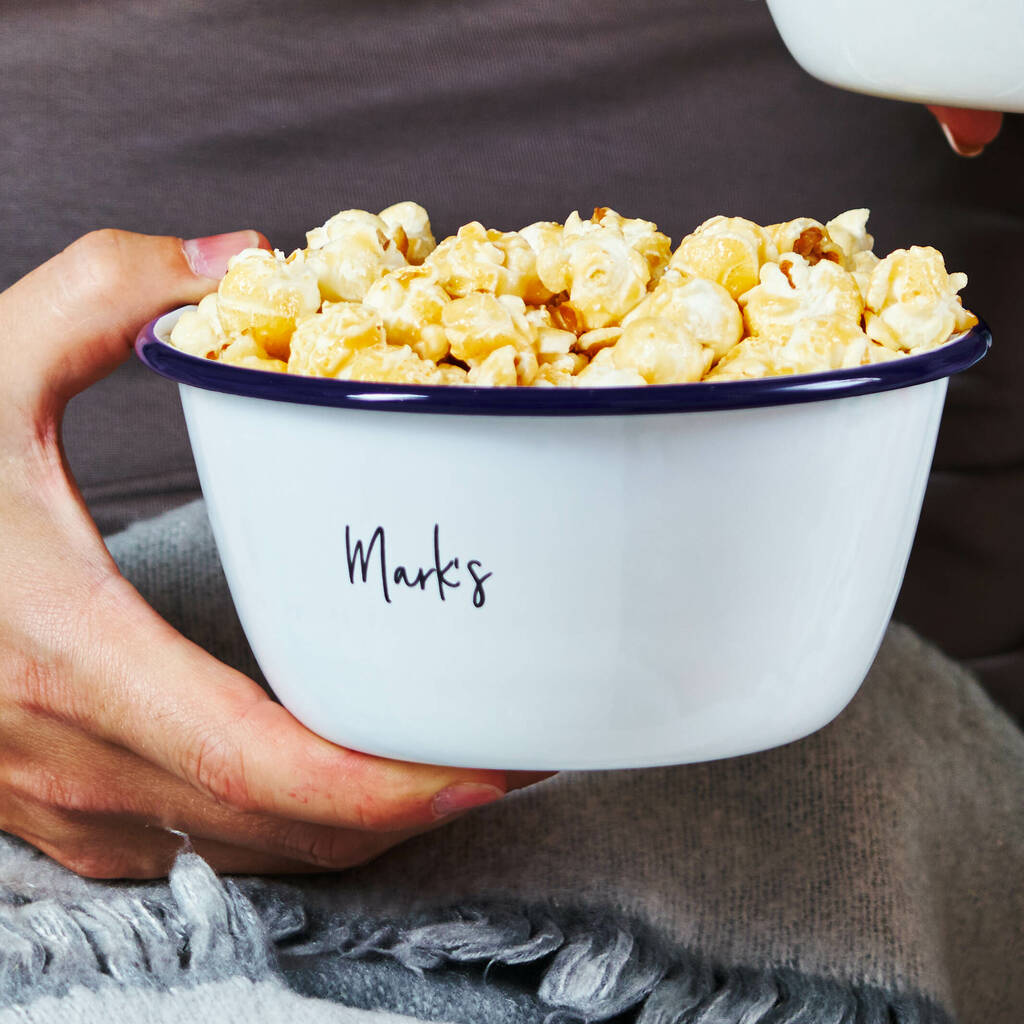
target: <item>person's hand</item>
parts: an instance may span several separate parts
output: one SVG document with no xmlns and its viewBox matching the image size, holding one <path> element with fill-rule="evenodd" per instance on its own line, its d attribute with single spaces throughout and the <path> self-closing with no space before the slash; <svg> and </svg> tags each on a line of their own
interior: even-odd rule
<svg viewBox="0 0 1024 1024">
<path fill-rule="evenodd" d="M 986 146 L 995 139 L 1001 128 L 1003 116 L 1000 112 L 965 109 L 931 104 L 928 108 L 938 121 L 951 147 L 959 156 L 972 157 L 980 155 Z"/>
<path fill-rule="evenodd" d="M 117 571 L 70 477 L 60 446 L 60 420 L 67 400 L 125 360 L 138 327 L 161 311 L 197 300 L 214 288 L 230 254 L 267 241 L 252 231 L 193 242 L 104 230 L 84 237 L 0 295 L 0 747 L 0 828 L 19 836 L 78 873 L 94 877 L 156 877 L 166 874 L 182 841 L 167 829 L 188 833 L 196 850 L 223 872 L 262 873 L 341 868 L 365 862 L 389 847 L 469 807 L 489 802 L 541 776 L 430 767 L 379 759 L 340 748 L 309 732 L 249 679 L 216 661 L 161 620 Z"/>
</svg>

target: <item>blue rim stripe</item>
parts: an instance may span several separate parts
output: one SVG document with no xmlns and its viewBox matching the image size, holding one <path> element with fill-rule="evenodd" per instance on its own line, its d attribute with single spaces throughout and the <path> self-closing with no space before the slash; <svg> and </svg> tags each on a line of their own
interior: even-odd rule
<svg viewBox="0 0 1024 1024">
<path fill-rule="evenodd" d="M 991 344 L 991 333 L 983 321 L 957 339 L 931 352 L 872 365 L 822 373 L 731 382 L 608 388 L 488 388 L 404 385 L 308 377 L 238 367 L 186 354 L 161 339 L 156 332 L 162 316 L 148 323 L 140 332 L 134 346 L 139 359 L 154 372 L 182 384 L 235 395 L 302 404 L 395 412 L 503 416 L 552 416 L 623 415 L 739 409 L 804 403 L 904 388 L 943 378 L 967 369 L 985 356 Z"/>
</svg>

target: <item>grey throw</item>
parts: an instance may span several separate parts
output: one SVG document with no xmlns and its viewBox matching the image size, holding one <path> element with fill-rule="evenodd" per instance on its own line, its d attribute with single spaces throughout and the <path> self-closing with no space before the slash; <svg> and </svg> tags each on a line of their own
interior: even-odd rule
<svg viewBox="0 0 1024 1024">
<path fill-rule="evenodd" d="M 812 737 L 776 750 L 721 762 L 652 770 L 565 774 L 419 838 L 357 871 L 308 879 L 218 879 L 194 853 L 182 852 L 169 883 L 102 883 L 79 880 L 14 838 L 0 836 L 0 1024 L 22 1022 L 337 1021 L 382 1024 L 391 1012 L 427 1020 L 506 1024 L 637 1019 L 641 1024 L 929 1024 L 1016 1024 L 1024 1018 L 1024 736 L 985 696 L 970 675 L 903 627 L 893 626 L 863 689 L 838 720 Z M 217 656 L 250 672 L 255 668 L 233 613 L 202 506 L 198 502 L 110 539 L 110 547 L 129 578 L 164 615 Z"/>
</svg>

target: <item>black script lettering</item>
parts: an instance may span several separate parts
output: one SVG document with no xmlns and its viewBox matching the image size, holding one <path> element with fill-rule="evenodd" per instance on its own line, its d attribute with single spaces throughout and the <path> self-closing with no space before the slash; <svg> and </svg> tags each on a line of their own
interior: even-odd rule
<svg viewBox="0 0 1024 1024">
<path fill-rule="evenodd" d="M 389 592 L 386 562 L 385 536 L 383 527 L 379 526 L 374 530 L 368 546 L 365 551 L 362 540 L 357 540 L 353 549 L 350 537 L 350 528 L 347 524 L 345 530 L 346 554 L 350 583 L 355 584 L 355 573 L 357 561 L 359 563 L 362 581 L 366 584 L 374 546 L 379 542 L 379 549 L 378 553 L 383 593 L 387 603 L 391 603 Z"/>
<path fill-rule="evenodd" d="M 408 569 L 404 566 L 400 566 L 394 571 L 393 579 L 396 584 L 402 583 L 411 588 L 418 586 L 421 590 L 425 590 L 427 581 L 436 571 L 432 568 L 427 570 L 419 569 L 414 578 L 410 580 L 408 574 Z"/>
<path fill-rule="evenodd" d="M 484 605 L 486 598 L 483 583 L 493 575 L 493 571 L 482 574 L 478 574 L 477 570 L 481 567 L 481 563 L 476 559 L 468 561 L 467 566 L 468 570 L 474 581 L 473 603 L 474 607 L 480 608 Z"/>
<path fill-rule="evenodd" d="M 435 524 L 433 536 L 434 548 L 434 558 L 439 594 L 442 601 L 446 600 L 445 593 L 445 587 L 456 588 L 460 586 L 460 582 L 451 582 L 446 575 L 453 567 L 457 567 L 457 559 L 449 560 L 442 568 L 439 541 L 439 524 Z"/>
<path fill-rule="evenodd" d="M 395 566 L 392 573 L 388 564 L 385 527 L 377 525 L 367 541 L 353 537 L 353 531 L 348 523 L 345 527 L 346 557 L 350 584 L 356 584 L 358 578 L 364 585 L 379 568 L 382 591 L 386 603 L 393 603 L 389 583 L 426 593 L 432 576 L 437 584 L 437 594 L 443 602 L 447 597 L 447 590 L 460 588 L 462 582 L 459 578 L 462 564 L 457 556 L 446 561 L 442 559 L 439 524 L 435 523 L 433 529 L 433 566 L 413 568 L 403 564 Z M 480 560 L 472 559 L 465 563 L 465 570 L 473 580 L 472 604 L 477 608 L 483 607 L 486 600 L 484 584 L 494 573 L 480 571 L 482 567 Z"/>
</svg>

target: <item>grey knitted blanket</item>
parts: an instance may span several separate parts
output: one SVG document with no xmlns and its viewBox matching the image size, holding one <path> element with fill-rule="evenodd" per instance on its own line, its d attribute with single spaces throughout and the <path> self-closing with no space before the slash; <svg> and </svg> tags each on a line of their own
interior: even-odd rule
<svg viewBox="0 0 1024 1024">
<path fill-rule="evenodd" d="M 383 1024 L 398 1014 L 422 1020 L 507 1024 L 608 1020 L 663 1024 L 1018 1024 L 1024 1017 L 1024 735 L 994 707 L 969 675 L 903 627 L 893 626 L 863 689 L 837 721 L 812 737 L 766 753 L 714 763 L 653 770 L 564 774 L 408 843 L 364 868 L 333 876 L 297 879 L 219 879 L 186 848 L 167 883 L 100 883 L 78 879 L 16 839 L 0 835 L 0 1024 L 235 1021 Z M 252 674 L 257 672 L 234 615 L 200 503 L 112 537 L 109 545 L 129 578 L 165 616 L 214 654 Z"/>
</svg>

